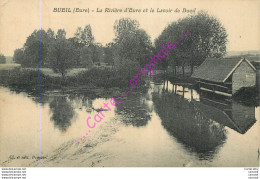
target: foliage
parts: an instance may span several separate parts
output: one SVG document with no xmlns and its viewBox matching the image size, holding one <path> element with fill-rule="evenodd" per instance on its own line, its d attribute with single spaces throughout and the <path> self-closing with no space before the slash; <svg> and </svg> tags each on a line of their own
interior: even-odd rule
<svg viewBox="0 0 260 179">
<path fill-rule="evenodd" d="M 80 27 L 78 27 L 76 32 L 74 35 L 75 43 L 76 41 L 78 49 L 79 55 L 79 64 L 84 67 L 92 67 L 94 63 L 97 63 L 103 61 L 104 55 L 103 48 L 101 44 L 93 42 L 95 41 L 94 37 L 92 33 L 92 30 L 90 25 L 86 25 L 84 29 L 83 29 Z"/>
<path fill-rule="evenodd" d="M 104 53 L 102 45 L 98 44 L 93 44 L 91 45 L 82 47 L 80 51 L 80 60 L 83 67 L 92 67 L 94 63 L 97 63 L 103 61 L 104 57 Z"/>
<path fill-rule="evenodd" d="M 129 86 L 129 81 L 124 80 L 120 74 L 115 71 L 108 68 L 101 69 L 99 68 L 93 67 L 87 71 L 81 72 L 75 76 L 70 77 L 65 81 L 69 84 L 73 86 L 80 86 L 85 85 L 97 87 L 103 88 L 101 87 L 107 88 L 116 87 L 125 88 Z"/>
<path fill-rule="evenodd" d="M 61 132 L 66 132 L 66 131 L 71 124 L 72 119 L 75 114 L 74 108 L 73 108 L 71 103 L 67 99 L 65 96 L 55 96 L 53 100 L 50 103 L 50 109 L 52 113 L 51 119 Z"/>
<path fill-rule="evenodd" d="M 35 30 L 27 39 L 25 44 L 24 45 L 24 52 L 23 57 L 21 56 L 20 59 L 24 59 L 21 61 L 21 65 L 24 67 L 36 67 L 45 66 L 46 60 L 47 59 L 48 47 L 50 43 L 54 36 L 54 32 L 50 29 L 48 29 L 47 33 L 46 31 L 41 29 L 42 30 Z M 22 53 L 20 53 L 18 54 L 22 55 Z"/>
<path fill-rule="evenodd" d="M 6 57 L 2 54 L 0 54 L 0 64 L 5 64 L 6 62 Z"/>
<path fill-rule="evenodd" d="M 127 32 L 133 32 L 140 28 L 138 27 L 140 26 L 138 21 L 136 20 L 135 20 L 128 18 L 121 18 L 120 20 L 116 20 L 113 27 L 116 38 L 115 41 L 117 41 L 117 40 L 121 35 L 122 37 L 122 33 Z"/>
<path fill-rule="evenodd" d="M 93 65 L 93 54 L 91 50 L 91 48 L 84 46 L 86 47 L 82 47 L 80 51 L 80 60 L 83 67 L 86 67 L 91 68 Z"/>
<path fill-rule="evenodd" d="M 14 52 L 13 61 L 18 64 L 20 64 L 24 63 L 24 50 L 22 49 L 16 49 Z"/>
<path fill-rule="evenodd" d="M 66 39 L 66 31 L 63 29 L 58 29 L 56 37 L 56 39 Z"/>
<path fill-rule="evenodd" d="M 92 29 L 90 25 L 86 25 L 84 29 L 83 29 L 80 27 L 78 27 L 75 34 L 74 35 L 74 36 L 79 44 L 81 44 L 81 46 L 88 46 L 94 43 L 94 37 L 92 33 Z"/>
<path fill-rule="evenodd" d="M 226 52 L 227 34 L 225 29 L 221 23 L 215 17 L 208 14 L 204 11 L 199 11 L 198 14 L 184 18 L 172 23 L 165 28 L 161 35 L 157 38 L 155 42 L 157 49 L 160 48 L 160 43 L 166 45 L 168 41 L 173 41 L 173 43 L 179 41 L 181 37 L 189 31 L 191 34 L 184 39 L 178 46 L 179 47 L 174 49 L 174 53 L 170 53 L 167 58 L 171 59 L 172 63 L 174 58 L 174 66 L 182 65 L 183 69 L 187 62 L 191 68 L 191 73 L 193 73 L 193 69 L 194 65 L 199 65 L 208 57 L 216 57 L 218 58 L 224 56 Z"/>
<path fill-rule="evenodd" d="M 259 93 L 260 95 L 259 87 L 255 86 L 251 87 L 244 87 L 238 90 L 233 96 L 234 99 L 239 102 L 245 105 L 250 106 L 259 106 Z"/>
<path fill-rule="evenodd" d="M 102 45 L 103 44 L 98 43 L 92 44 L 87 47 L 90 49 L 90 55 L 91 53 L 93 63 L 99 63 L 104 61 L 104 51 Z"/>
<path fill-rule="evenodd" d="M 48 52 L 48 60 L 50 65 L 54 72 L 57 72 L 61 74 L 63 78 L 64 79 L 68 69 L 72 68 L 72 67 L 75 62 L 74 50 L 72 42 L 64 38 L 57 38 L 57 39 L 52 41 L 50 44 Z"/>
<path fill-rule="evenodd" d="M 40 88 L 55 88 L 60 86 L 58 85 L 60 80 L 58 78 L 50 77 L 45 75 L 39 70 L 28 70 L 17 68 L 14 69 L 10 71 L 6 70 L 1 70 L 0 73 L 1 78 L 0 79 L 0 84 L 3 85 L 7 85 L 11 87 L 25 88 L 25 90 L 32 91 L 38 91 L 39 93 Z"/>
<path fill-rule="evenodd" d="M 104 48 L 104 62 L 110 64 L 110 65 L 114 65 L 114 53 L 115 43 L 112 42 L 107 44 L 106 45 Z"/>
<path fill-rule="evenodd" d="M 22 67 L 31 67 L 35 68 L 44 67 L 49 67 L 53 69 L 57 73 L 61 73 L 64 78 L 68 69 L 75 67 L 92 67 L 92 64 L 104 61 L 104 50 L 101 44 L 94 43 L 94 37 L 92 33 L 91 25 L 86 25 L 83 30 L 79 27 L 76 32 L 74 37 L 66 39 L 66 31 L 63 29 L 58 29 L 57 33 L 50 29 L 46 31 L 42 29 L 40 30 L 35 30 L 27 39 L 25 43 L 23 48 L 16 49 L 14 53 L 14 62 L 21 64 Z"/>
<path fill-rule="evenodd" d="M 82 63 L 80 58 L 80 54 L 81 48 L 82 50 L 81 44 L 78 43 L 76 38 L 74 37 L 68 39 L 71 43 L 73 47 L 74 51 L 74 53 L 73 53 L 75 58 L 75 62 L 74 60 L 75 63 L 74 62 L 73 67 L 82 67 Z"/>
<path fill-rule="evenodd" d="M 137 68 L 147 63 L 146 58 L 151 57 L 152 51 L 152 44 L 150 38 L 144 30 L 139 29 L 139 25 L 138 21 L 127 18 L 123 18 L 115 22 L 114 27 L 116 38 L 115 37 L 114 59 L 115 67 L 125 79 L 133 78 L 131 77 L 138 71 Z"/>
</svg>

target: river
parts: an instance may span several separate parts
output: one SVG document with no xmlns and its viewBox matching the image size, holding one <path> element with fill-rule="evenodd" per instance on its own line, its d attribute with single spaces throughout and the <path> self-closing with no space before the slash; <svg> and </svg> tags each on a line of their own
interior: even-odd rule
<svg viewBox="0 0 260 179">
<path fill-rule="evenodd" d="M 230 100 L 214 98 L 200 95 L 196 90 L 167 82 L 151 83 L 146 93 L 132 93 L 122 102 L 110 111 L 104 111 L 105 117 L 83 140 L 79 145 L 78 142 L 87 131 L 86 118 L 90 116 L 94 116 L 108 99 L 91 97 L 86 94 L 63 94 L 57 91 L 44 94 L 40 97 L 34 96 L 27 93 L 11 90 L 6 87 L 0 87 L 0 166 L 47 167 L 79 167 L 83 166 L 96 167 L 126 166 L 145 167 L 153 166 L 170 167 L 215 167 L 258 166 L 259 135 L 259 124 L 260 108 L 246 106 Z"/>
</svg>

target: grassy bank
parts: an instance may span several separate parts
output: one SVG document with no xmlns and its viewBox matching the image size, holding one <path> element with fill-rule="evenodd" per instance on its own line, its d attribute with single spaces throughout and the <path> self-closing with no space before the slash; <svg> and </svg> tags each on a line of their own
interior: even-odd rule
<svg viewBox="0 0 260 179">
<path fill-rule="evenodd" d="M 93 68 L 87 71 L 83 71 L 78 73 L 74 75 L 68 75 L 64 80 L 59 76 L 53 76 L 44 74 L 42 71 L 34 69 L 35 70 L 19 68 L 16 68 L 11 70 L 0 70 L 0 85 L 7 86 L 16 90 L 20 90 L 32 93 L 33 92 L 39 94 L 40 90 L 43 94 L 45 91 L 56 90 L 61 90 L 64 92 L 75 93 L 79 93 L 84 92 L 91 93 L 95 92 L 99 96 L 108 96 L 112 94 L 115 95 L 121 95 L 121 91 L 122 92 L 131 88 L 129 83 L 130 77 L 123 77 L 119 72 L 106 68 L 102 69 L 98 68 Z M 135 89 L 140 91 L 146 88 L 145 82 L 140 82 Z"/>
</svg>

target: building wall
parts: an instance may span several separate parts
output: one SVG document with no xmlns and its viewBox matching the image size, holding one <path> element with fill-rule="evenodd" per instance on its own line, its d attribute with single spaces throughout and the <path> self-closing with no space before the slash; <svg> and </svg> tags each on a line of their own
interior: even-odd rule
<svg viewBox="0 0 260 179">
<path fill-rule="evenodd" d="M 256 73 L 250 66 L 246 61 L 243 61 L 239 66 L 233 73 L 232 80 L 232 94 L 233 94 L 237 91 L 242 87 L 246 87 L 253 86 L 256 84 Z"/>
</svg>

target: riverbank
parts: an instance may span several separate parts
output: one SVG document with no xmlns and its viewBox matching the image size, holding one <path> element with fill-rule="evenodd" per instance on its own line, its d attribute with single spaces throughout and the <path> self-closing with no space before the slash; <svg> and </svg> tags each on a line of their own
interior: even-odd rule
<svg viewBox="0 0 260 179">
<path fill-rule="evenodd" d="M 123 93 L 128 90 L 130 86 L 129 82 L 130 78 L 122 77 L 119 72 L 106 68 L 101 69 L 99 68 L 93 68 L 87 71 L 82 71 L 75 74 L 66 76 L 64 80 L 59 76 L 55 76 L 47 75 L 41 71 L 34 69 L 15 68 L 11 70 L 0 70 L 0 85 L 7 87 L 14 91 L 26 92 L 28 94 L 32 96 L 40 96 L 46 93 L 50 95 L 55 95 L 55 93 L 64 94 L 84 94 L 92 98 L 98 97 L 111 98 L 111 97 L 118 98 L 122 97 Z M 196 83 L 188 74 L 183 76 L 180 72 L 175 75 L 170 71 L 164 72 L 159 70 L 160 73 L 156 72 L 156 75 L 152 75 L 154 83 L 160 83 L 164 80 L 167 80 L 174 84 L 180 85 L 195 89 L 199 89 Z M 246 105 L 255 106 L 259 105 L 259 89 L 256 87 L 252 87 L 248 88 L 243 88 L 231 98 Z M 141 82 L 142 84 L 136 86 L 133 92 L 139 92 L 141 93 L 147 91 L 149 80 L 147 79 Z"/>
<path fill-rule="evenodd" d="M 50 93 L 54 92 L 74 94 L 84 93 L 88 94 L 93 97 L 111 97 L 122 96 L 122 93 L 129 89 L 129 79 L 122 77 L 118 72 L 107 69 L 93 68 L 87 71 L 83 71 L 73 75 L 69 75 L 64 79 L 59 76 L 50 76 L 45 74 L 40 70 L 22 69 L 24 68 L 16 68 L 11 70 L 0 70 L 0 85 L 7 87 L 16 91 L 27 92 L 28 94 L 37 96 L 43 93 Z M 135 91 L 141 92 L 147 88 L 146 84 L 143 80 L 142 84 L 135 87 Z"/>
</svg>

